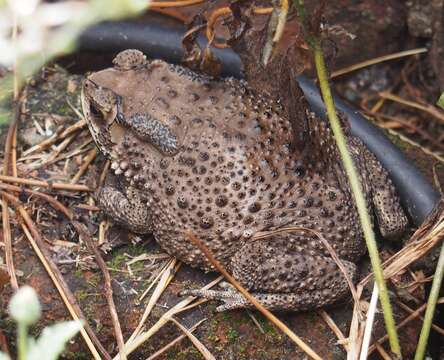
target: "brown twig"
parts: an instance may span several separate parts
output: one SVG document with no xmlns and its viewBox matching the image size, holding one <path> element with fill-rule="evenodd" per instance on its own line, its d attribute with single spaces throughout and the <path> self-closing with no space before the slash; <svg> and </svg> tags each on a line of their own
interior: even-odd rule
<svg viewBox="0 0 444 360">
<path fill-rule="evenodd" d="M 31 160 L 37 159 L 41 162 L 35 162 L 28 164 L 24 165 L 27 169 L 35 170 L 45 166 L 47 166 L 72 157 L 88 152 L 91 148 L 86 147 L 93 142 L 93 138 L 88 138 L 86 141 L 79 145 L 73 150 L 64 154 L 60 154 L 54 158 L 49 159 L 49 156 L 42 160 L 42 155 L 38 154 L 32 154 L 28 156 L 19 158 L 19 162 L 25 162 Z M 75 135 L 74 138 L 75 140 Z"/>
<path fill-rule="evenodd" d="M 86 120 L 82 119 L 60 132 L 57 132 L 49 138 L 34 146 L 24 152 L 23 152 L 22 156 L 27 156 L 35 152 L 41 151 L 46 148 L 58 141 L 63 139 L 70 135 L 74 132 L 81 129 L 86 126 Z"/>
<path fill-rule="evenodd" d="M 63 150 L 67 148 L 70 143 L 76 138 L 76 134 L 72 134 L 64 139 L 61 143 L 56 146 L 55 147 L 51 153 L 42 161 L 33 167 L 34 170 L 46 165 L 53 163 L 55 160 Z"/>
<path fill-rule="evenodd" d="M 396 301 L 397 304 L 404 310 L 410 314 L 413 314 L 415 311 L 405 304 L 400 301 Z M 432 324 L 432 328 L 442 336 L 444 336 L 444 329 L 434 324 Z M 419 319 L 424 320 L 424 317 L 420 315 L 419 314 Z"/>
<path fill-rule="evenodd" d="M 57 162 L 63 160 L 74 157 L 75 156 L 80 155 L 91 150 L 91 148 L 87 148 L 87 146 L 93 142 L 93 138 L 88 138 L 87 140 L 78 146 L 73 150 L 72 151 L 65 154 L 59 156 L 55 158 L 51 161 L 43 165 L 49 165 Z"/>
<path fill-rule="evenodd" d="M 410 56 L 426 52 L 429 51 L 425 48 L 418 48 L 414 49 L 408 50 L 378 57 L 358 63 L 339 70 L 337 70 L 331 73 L 331 79 L 351 72 L 360 69 L 373 65 L 387 61 L 392 60 L 398 59 L 403 57 Z"/>
<path fill-rule="evenodd" d="M 5 175 L 9 175 L 10 173 L 14 176 L 17 176 L 17 154 L 16 150 L 17 146 L 17 130 L 20 117 L 22 110 L 22 106 L 19 101 L 21 94 L 18 78 L 18 63 L 16 58 L 13 67 L 13 122 L 8 130 L 8 137 L 5 146 L 5 151 L 4 158 L 6 162 L 4 170 Z M 17 17 L 13 14 L 13 23 L 12 40 L 14 44 L 16 44 L 18 31 Z M 12 167 L 10 172 L 9 165 Z M 10 159 L 11 163 L 7 164 Z"/>
<path fill-rule="evenodd" d="M 4 197 L 2 197 L 2 218 L 3 234 L 3 238 L 5 246 L 5 252 L 6 264 L 7 270 L 9 275 L 12 288 L 15 292 L 18 288 L 18 283 L 15 271 L 15 268 L 13 258 L 12 242 L 10 222 L 9 215 L 9 207 L 7 199 Z"/>
<path fill-rule="evenodd" d="M 164 313 L 152 327 L 135 338 L 133 342 L 127 344 L 126 349 L 127 354 L 129 354 L 136 350 L 140 346 L 146 341 L 159 331 L 166 323 L 170 321 L 171 317 L 180 313 L 186 311 L 207 301 L 207 299 L 203 299 L 200 301 L 195 301 L 192 305 L 191 303 L 197 298 L 190 296 L 181 301 Z M 219 282 L 224 277 L 220 276 L 203 287 L 201 290 L 208 290 Z M 116 357 L 112 360 L 118 360 Z"/>
<path fill-rule="evenodd" d="M 71 218 L 72 223 L 81 237 L 86 243 L 89 249 L 93 251 L 97 262 L 102 272 L 104 278 L 105 294 L 107 300 L 110 313 L 118 346 L 120 358 L 122 360 L 126 360 L 126 354 L 124 350 L 124 340 L 119 319 L 113 298 L 113 292 L 111 284 L 111 278 L 106 264 L 103 258 L 94 241 L 84 226 Z"/>
<path fill-rule="evenodd" d="M 216 360 L 216 359 L 212 353 L 192 334 L 190 330 L 187 329 L 173 317 L 171 317 L 170 321 L 174 323 L 189 339 L 193 344 L 199 351 L 204 358 L 206 360 Z"/>
<path fill-rule="evenodd" d="M 99 209 L 97 206 L 86 204 L 78 204 L 74 207 L 81 209 L 91 211 L 100 211 L 100 207 Z"/>
<path fill-rule="evenodd" d="M 162 270 L 160 274 L 159 278 L 156 277 L 159 281 L 140 319 L 139 320 L 138 324 L 128 340 L 127 339 L 127 344 L 133 342 L 136 337 L 141 333 L 144 325 L 147 319 L 158 300 L 177 272 L 180 266 L 180 262 L 178 262 L 175 258 L 171 258 L 167 264 Z M 154 285 L 155 279 L 150 286 Z"/>
<path fill-rule="evenodd" d="M 83 225 L 76 221 L 75 222 L 74 214 L 60 202 L 51 196 L 43 193 L 26 189 L 23 190 L 19 187 L 10 185 L 0 184 L 0 187 L 6 187 L 10 190 L 15 191 L 24 191 L 24 192 L 41 198 L 48 202 L 56 209 L 63 213 L 71 222 L 81 238 L 85 241 L 89 249 L 94 252 L 98 264 L 104 277 L 105 295 L 108 303 L 118 345 L 121 359 L 127 359 L 124 350 L 124 342 L 120 324 L 114 302 L 113 297 L 113 293 L 111 285 L 111 278 L 105 262 L 102 257 L 101 254 L 90 235 Z"/>
<path fill-rule="evenodd" d="M 157 351 L 153 354 L 149 356 L 146 360 L 153 360 L 177 344 L 187 336 L 183 334 L 177 337 L 172 341 Z M 202 319 L 197 323 L 190 328 L 188 331 L 192 333 L 199 325 L 203 323 L 207 319 Z"/>
<path fill-rule="evenodd" d="M 404 99 L 397 95 L 387 92 L 379 92 L 379 96 L 385 99 L 393 101 L 409 107 L 411 107 L 425 112 L 434 117 L 442 123 L 444 123 L 444 112 L 432 105 L 428 104 L 422 104 Z"/>
<path fill-rule="evenodd" d="M 387 129 L 388 132 L 392 135 L 397 137 L 404 142 L 419 149 L 424 153 L 429 156 L 434 158 L 439 162 L 444 164 L 444 157 L 435 152 L 434 152 L 423 146 L 417 142 L 414 141 L 410 138 L 402 134 L 391 129 Z"/>
<path fill-rule="evenodd" d="M 15 183 L 34 186 L 43 187 L 53 189 L 63 190 L 76 191 L 84 191 L 88 192 L 92 191 L 88 186 L 84 185 L 64 183 L 59 183 L 55 182 L 53 183 L 40 180 L 28 179 L 16 177 L 12 176 L 0 175 L 0 181 L 11 183 Z"/>
<path fill-rule="evenodd" d="M 181 1 L 153 1 L 149 4 L 151 9 L 152 8 L 161 8 L 180 7 L 184 7 L 196 5 L 200 4 L 205 2 L 205 0 L 183 0 Z"/>
<path fill-rule="evenodd" d="M 405 246 L 399 251 L 388 259 L 382 264 L 384 269 L 384 278 L 388 279 L 395 275 L 415 261 L 423 256 L 441 241 L 444 235 L 444 201 L 441 200 L 424 222 L 415 232 Z M 359 282 L 363 286 L 373 278 L 373 273 L 371 273 Z"/>
<path fill-rule="evenodd" d="M 101 359 L 95 347 L 95 345 L 104 358 L 108 360 L 112 358 L 100 342 L 92 329 L 87 322 L 86 318 L 78 305 L 75 297 L 64 280 L 63 276 L 56 265 L 52 260 L 44 241 L 30 216 L 17 198 L 1 190 L 1 194 L 11 202 L 17 210 L 23 220 L 22 227 L 30 243 L 49 275 L 56 287 L 72 317 L 76 320 L 82 319 L 84 328 L 83 326 L 81 333 L 91 352 L 95 359 Z"/>
<path fill-rule="evenodd" d="M 18 290 L 18 285 L 13 258 L 12 242 L 10 222 L 8 201 L 6 197 L 2 196 L 2 216 L 3 234 L 5 246 L 5 254 L 7 270 L 10 277 L 11 285 L 14 291 Z M 3 167 L 3 173 L 6 177 L 14 171 L 12 169 L 17 165 L 14 165 L 13 148 L 14 138 L 16 135 L 16 131 L 20 115 L 19 105 L 16 97 L 12 106 L 13 116 L 12 122 L 10 124 L 5 144 L 4 160 Z"/>
<path fill-rule="evenodd" d="M 4 184 L 0 183 L 0 189 L 8 190 L 13 192 L 24 193 L 35 196 L 41 198 L 52 205 L 56 209 L 60 211 L 70 220 L 74 219 L 73 213 L 60 202 L 53 197 L 45 193 L 24 188 L 14 185 Z"/>
<path fill-rule="evenodd" d="M 375 346 L 381 356 L 383 360 L 393 360 L 391 356 L 387 353 L 383 347 L 377 343 L 376 342 Z"/>
<path fill-rule="evenodd" d="M 350 325 L 348 340 L 348 348 L 347 359 L 358 359 L 360 355 L 361 351 L 362 343 L 364 338 L 365 328 L 365 323 L 361 320 L 362 316 L 362 313 L 359 305 L 355 302 L 353 307 L 352 318 Z M 363 287 L 358 285 L 357 290 L 358 298 L 362 296 Z"/>
<path fill-rule="evenodd" d="M 187 230 L 186 233 L 192 243 L 197 246 L 215 268 L 252 304 L 267 318 L 273 323 L 282 331 L 294 341 L 296 345 L 302 349 L 305 353 L 314 359 L 321 360 L 321 357 L 316 353 L 280 320 L 259 302 L 245 289 L 239 284 L 235 278 L 230 275 L 208 249 L 191 231 Z"/>
<path fill-rule="evenodd" d="M 403 327 L 415 319 L 426 309 L 427 303 L 425 303 L 409 315 L 396 326 L 397 330 Z M 369 348 L 369 353 L 368 351 L 369 356 L 375 349 L 376 351 L 376 344 L 380 345 L 385 342 L 388 338 L 388 337 L 389 336 L 385 335 L 384 336 L 375 341 L 373 345 Z M 444 298 L 440 298 L 437 303 L 441 304 L 444 303 Z"/>
<path fill-rule="evenodd" d="M 19 124 L 16 124 L 12 137 L 11 152 L 11 171 L 13 176 L 17 177 L 18 172 L 17 169 L 17 125 Z"/>
<path fill-rule="evenodd" d="M 33 192 L 35 195 L 39 196 L 52 204 L 52 206 L 61 211 L 71 222 L 81 238 L 85 241 L 89 249 L 94 252 L 98 265 L 102 272 L 104 278 L 105 294 L 108 304 L 116 338 L 119 350 L 120 359 L 125 360 L 126 356 L 124 350 L 124 340 L 113 297 L 113 292 L 111 284 L 111 278 L 106 264 L 101 254 L 91 236 L 82 224 L 74 220 L 74 214 L 61 203 L 52 197 L 46 194 Z"/>
<path fill-rule="evenodd" d="M 85 156 L 84 161 L 80 168 L 71 181 L 71 184 L 76 184 L 84 174 L 91 163 L 95 158 L 97 156 L 98 152 L 96 147 L 92 148 L 89 153 Z"/>
<path fill-rule="evenodd" d="M 14 177 L 17 173 L 16 160 L 16 142 L 18 122 L 20 121 L 21 110 L 19 102 L 20 93 L 17 78 L 17 61 L 14 61 L 13 72 L 13 91 L 12 114 L 12 120 L 9 127 L 5 144 L 4 155 L 3 174 L 6 175 L 12 174 Z M 2 196 L 2 214 L 3 236 L 5 247 L 5 254 L 7 270 L 10 277 L 11 286 L 14 291 L 18 290 L 18 285 L 13 258 L 12 240 L 10 223 L 8 202 L 6 197 Z M 18 30 L 16 17 L 14 15 L 12 34 L 12 40 L 15 45 Z"/>
<path fill-rule="evenodd" d="M 91 150 L 90 148 L 85 148 L 92 142 L 94 141 L 90 138 L 82 144 L 78 146 L 70 152 L 62 154 L 50 159 L 46 158 L 43 162 L 36 162 L 25 165 L 28 170 L 36 170 L 43 167 L 56 163 L 63 160 L 71 158 L 75 156 L 80 155 Z M 41 155 L 32 155 L 28 157 L 24 157 L 20 158 L 20 161 L 24 162 L 24 161 L 37 158 L 41 160 Z"/>
<path fill-rule="evenodd" d="M 289 0 L 279 0 L 280 6 L 274 6 L 268 23 L 268 27 L 267 31 L 266 40 L 263 46 L 261 59 L 260 60 L 265 67 L 268 64 L 273 55 L 278 44 L 283 35 L 285 26 L 287 22 L 287 18 L 289 9 Z"/>
<path fill-rule="evenodd" d="M 347 339 L 339 328 L 334 321 L 325 310 L 321 309 L 317 311 L 317 312 L 324 321 L 330 328 L 336 336 L 338 339 L 338 343 L 342 345 L 344 347 L 345 351 L 348 351 L 348 346 Z"/>
<path fill-rule="evenodd" d="M 10 355 L 9 349 L 6 337 L 5 336 L 2 331 L 2 329 L 0 329 L 0 350 L 4 353 L 8 355 Z"/>
<path fill-rule="evenodd" d="M 444 151 L 444 145 L 438 141 L 431 135 L 427 132 L 420 128 L 419 128 L 410 122 L 405 120 L 398 117 L 393 116 L 385 114 L 375 112 L 371 112 L 370 115 L 397 122 L 399 124 L 412 130 L 434 145 L 435 146 L 442 151 Z M 380 124 L 383 126 L 384 128 L 384 124 Z"/>
</svg>

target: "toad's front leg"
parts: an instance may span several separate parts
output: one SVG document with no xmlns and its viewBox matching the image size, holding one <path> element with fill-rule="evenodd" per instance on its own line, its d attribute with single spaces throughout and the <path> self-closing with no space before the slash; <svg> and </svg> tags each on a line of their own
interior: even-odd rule
<svg viewBox="0 0 444 360">
<path fill-rule="evenodd" d="M 140 193 L 132 187 L 128 187 L 125 192 L 123 192 L 116 188 L 111 186 L 105 186 L 97 192 L 96 197 L 100 208 L 115 222 L 126 227 L 133 232 L 142 234 L 145 233 L 150 233 L 152 230 L 152 225 L 151 216 L 147 207 L 146 202 L 142 198 Z"/>
<path fill-rule="evenodd" d="M 346 296 L 349 292 L 348 286 L 343 273 L 333 259 L 317 247 L 322 243 L 305 233 L 280 235 L 262 240 L 252 241 L 243 246 L 232 260 L 233 276 L 262 304 L 270 310 L 285 311 L 303 311 L 333 304 Z M 233 289 L 219 291 L 209 290 L 205 291 L 195 290 L 184 291 L 183 294 L 198 296 L 223 301 L 224 305 L 218 306 L 217 311 L 238 308 L 253 308 L 249 301 Z M 352 280 L 356 278 L 356 265 L 344 259 L 342 262 Z"/>
</svg>

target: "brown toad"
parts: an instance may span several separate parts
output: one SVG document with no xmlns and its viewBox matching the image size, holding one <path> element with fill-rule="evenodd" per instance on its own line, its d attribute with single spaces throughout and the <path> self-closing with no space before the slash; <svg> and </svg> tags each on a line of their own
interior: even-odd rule
<svg viewBox="0 0 444 360">
<path fill-rule="evenodd" d="M 355 262 L 365 253 L 365 246 L 356 211 L 335 145 L 327 125 L 307 112 L 311 144 L 310 154 L 302 157 L 293 151 L 291 125 L 281 114 L 283 106 L 250 89 L 245 82 L 229 78 L 217 80 L 159 60 L 149 61 L 138 50 L 127 50 L 116 56 L 113 67 L 91 74 L 84 83 L 82 100 L 84 113 L 94 139 L 100 150 L 112 161 L 111 168 L 124 179 L 123 190 L 104 186 L 98 197 L 100 206 L 112 219 L 139 233 L 152 233 L 164 250 L 188 264 L 212 271 L 211 263 L 190 243 L 184 231 L 189 229 L 206 244 L 215 256 L 255 297 L 269 308 L 281 310 L 303 310 L 333 303 L 345 295 L 348 289 L 343 275 L 318 237 L 308 230 L 280 231 L 293 225 L 316 231 L 331 243 L 352 277 L 356 272 Z M 358 139 L 349 136 L 348 143 L 360 173 L 369 208 L 375 215 L 382 234 L 386 237 L 396 236 L 404 230 L 407 222 L 387 173 L 376 159 Z M 231 290 L 206 292 L 201 295 L 222 299 L 226 302 L 219 310 L 248 306 L 248 302 Z M 267 238 L 254 239 L 265 232 L 273 232 Z"/>
</svg>

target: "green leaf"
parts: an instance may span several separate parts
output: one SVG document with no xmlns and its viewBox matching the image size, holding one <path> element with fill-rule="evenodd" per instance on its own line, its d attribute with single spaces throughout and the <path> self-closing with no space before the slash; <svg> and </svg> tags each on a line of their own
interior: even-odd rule
<svg viewBox="0 0 444 360">
<path fill-rule="evenodd" d="M 149 1 L 145 0 L 94 0 L 89 4 L 91 4 L 91 8 L 97 18 L 110 19 L 114 19 L 131 16 L 135 15 L 148 8 Z"/>
<path fill-rule="evenodd" d="M 25 359 L 28 360 L 42 359 L 49 360 L 56 360 L 59 355 L 61 354 L 64 349 L 66 342 L 75 336 L 82 327 L 81 321 L 69 321 L 50 326 L 45 328 L 39 338 L 34 342 L 29 341 L 28 350 Z"/>
<path fill-rule="evenodd" d="M 440 108 L 444 109 L 444 91 L 440 96 L 437 102 L 437 104 Z"/>
</svg>

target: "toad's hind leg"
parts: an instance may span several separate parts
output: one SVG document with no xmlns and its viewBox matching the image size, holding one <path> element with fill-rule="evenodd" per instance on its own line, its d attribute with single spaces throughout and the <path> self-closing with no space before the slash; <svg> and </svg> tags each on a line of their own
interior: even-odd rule
<svg viewBox="0 0 444 360">
<path fill-rule="evenodd" d="M 319 242 L 306 240 L 306 234 L 300 236 L 290 235 L 280 235 L 269 239 L 252 241 L 244 245 L 232 260 L 232 268 L 233 276 L 263 305 L 270 310 L 287 311 L 303 311 L 332 304 L 341 299 L 349 293 L 348 285 L 343 274 L 336 263 L 322 250 L 313 248 Z M 223 301 L 224 305 L 217 307 L 218 311 L 237 308 L 250 308 L 254 307 L 241 294 L 231 289 L 221 291 L 204 291 L 194 290 L 185 292 L 190 295 L 194 295 Z M 356 273 L 356 267 L 353 263 L 343 260 L 342 262 L 348 274 L 354 280 Z"/>
<path fill-rule="evenodd" d="M 408 220 L 404 211 L 401 206 L 399 197 L 387 171 L 377 159 L 369 150 L 359 139 L 352 137 L 348 143 L 353 155 L 361 177 L 361 182 L 364 188 L 364 192 L 370 196 L 371 209 L 373 210 L 382 236 L 387 239 L 398 240 L 401 236 L 405 231 L 408 225 Z"/>
</svg>

